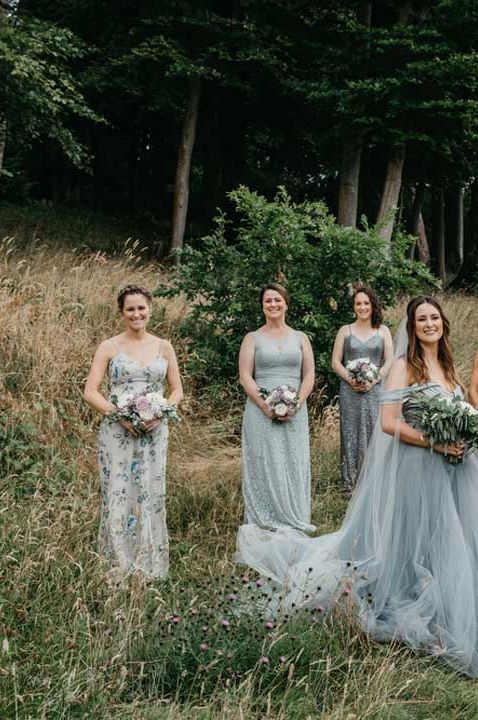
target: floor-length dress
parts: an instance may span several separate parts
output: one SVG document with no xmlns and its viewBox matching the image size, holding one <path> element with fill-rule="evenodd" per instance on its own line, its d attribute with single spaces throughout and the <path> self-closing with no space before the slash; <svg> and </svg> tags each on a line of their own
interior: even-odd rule
<svg viewBox="0 0 478 720">
<path fill-rule="evenodd" d="M 369 635 L 378 640 L 400 640 L 417 649 L 441 656 L 455 668 L 471 676 L 478 676 L 478 463 L 476 456 L 467 457 L 461 464 L 452 465 L 440 454 L 402 442 L 385 434 L 378 425 L 374 433 L 358 485 L 340 531 L 317 538 L 310 538 L 295 530 L 281 529 L 274 533 L 242 525 L 239 533 L 237 560 L 254 568 L 272 580 L 275 598 L 280 597 L 281 606 L 331 607 L 346 592 L 355 609 L 358 620 Z M 432 382 L 411 388 L 433 396 L 452 396 L 438 384 Z M 410 392 L 410 388 L 383 392 L 383 404 L 402 402 Z M 403 416 L 407 421 L 407 411 L 404 405 Z"/>
<path fill-rule="evenodd" d="M 308 415 L 305 402 L 290 422 L 281 422 L 269 419 L 248 397 L 243 418 L 242 433 L 242 483 L 245 511 L 245 523 L 256 525 L 263 528 L 293 527 L 306 531 L 314 531 L 314 527 L 310 522 L 310 461 Z M 269 338 L 259 330 L 253 333 L 255 347 L 254 378 L 258 386 L 270 391 L 281 384 L 287 384 L 298 390 L 301 384 L 302 370 L 302 346 L 300 333 L 291 329 L 287 336 L 280 340 Z"/>
<path fill-rule="evenodd" d="M 340 413 L 341 463 L 342 478 L 347 490 L 353 491 L 360 473 L 363 462 L 379 413 L 379 400 L 380 384 L 376 384 L 366 393 L 355 392 L 346 381 L 341 378 L 339 399 Z M 367 340 L 363 341 L 353 333 L 349 326 L 349 334 L 345 337 L 342 362 L 345 367 L 350 360 L 366 357 L 379 368 L 383 365 L 384 343 L 383 337 L 378 331 Z"/>
<path fill-rule="evenodd" d="M 122 575 L 139 570 L 148 578 L 162 577 L 167 573 L 169 562 L 169 545 L 166 521 L 165 492 L 168 431 L 167 420 L 163 420 L 152 432 L 137 438 L 132 435 L 118 423 L 105 418 L 101 423 L 98 446 L 98 455 L 102 494 L 102 507 L 98 549 L 108 558 L 112 570 Z M 110 396 L 122 396 L 142 391 L 146 388 L 153 390 L 162 390 L 167 370 L 167 360 L 160 355 L 144 367 L 120 351 L 110 362 L 108 372 Z"/>
</svg>

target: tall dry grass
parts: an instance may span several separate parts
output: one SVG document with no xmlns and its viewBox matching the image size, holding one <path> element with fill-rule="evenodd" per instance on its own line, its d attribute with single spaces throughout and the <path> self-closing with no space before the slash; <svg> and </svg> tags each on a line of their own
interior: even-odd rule
<svg viewBox="0 0 478 720">
<path fill-rule="evenodd" d="M 285 691 L 259 690 L 253 670 L 238 684 L 220 678 L 212 693 L 188 696 L 179 674 L 176 695 L 164 697 L 138 652 L 153 652 L 155 622 L 179 602 L 205 598 L 229 578 L 236 529 L 241 520 L 239 427 L 241 408 L 230 407 L 220 416 L 197 415 L 197 409 L 188 397 L 184 422 L 172 432 L 168 484 L 172 569 L 168 580 L 147 585 L 135 576 L 123 587 L 111 588 L 95 546 L 99 517 L 99 492 L 95 454 L 97 420 L 81 400 L 82 387 L 96 343 L 121 328 L 114 306 L 117 290 L 128 281 L 154 286 L 161 270 L 153 264 L 143 264 L 134 245 L 127 246 L 121 259 L 36 246 L 19 254 L 10 240 L 0 247 L 0 364 L 2 396 L 2 467 L 0 491 L 0 526 L 2 593 L 0 622 L 0 718 L 120 718 L 126 720 L 268 718 L 392 718 L 477 718 L 478 708 L 474 686 L 427 658 L 417 657 L 400 647 L 371 645 L 350 625 L 339 625 L 326 636 L 317 634 L 317 663 L 325 663 L 320 675 L 313 661 L 305 669 L 292 671 Z M 314 516 L 321 532 L 336 528 L 347 504 L 339 483 L 337 409 L 332 406 L 312 424 Z M 446 297 L 443 302 L 452 320 L 459 368 L 466 378 L 478 340 L 478 322 L 474 298 Z M 155 332 L 175 340 L 177 323 L 187 309 L 181 301 L 158 301 L 152 325 Z M 291 641 L 297 652 L 296 668 L 305 649 L 314 657 L 314 647 L 301 648 L 301 637 Z M 389 314 L 394 324 L 403 313 L 402 305 Z"/>
</svg>

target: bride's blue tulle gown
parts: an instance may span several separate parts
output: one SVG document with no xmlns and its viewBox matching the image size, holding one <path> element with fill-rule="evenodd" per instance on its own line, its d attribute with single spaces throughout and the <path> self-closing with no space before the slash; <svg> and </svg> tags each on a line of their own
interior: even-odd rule
<svg viewBox="0 0 478 720">
<path fill-rule="evenodd" d="M 400 640 L 412 647 L 440 656 L 458 670 L 474 677 L 478 676 L 478 461 L 475 456 L 467 457 L 460 465 L 452 465 L 440 454 L 404 443 L 385 434 L 378 425 L 373 437 L 359 483 L 341 528 L 338 532 L 311 539 L 299 531 L 283 527 L 274 533 L 247 524 L 239 531 L 237 559 L 271 578 L 282 607 L 299 606 L 330 607 L 345 588 L 350 594 L 358 620 L 366 632 L 376 640 Z M 383 392 L 382 404 L 400 402 L 413 390 L 420 389 L 428 395 L 452 395 L 436 383 L 427 383 L 420 386 Z M 453 394 L 462 394 L 458 386 Z M 403 415 L 407 422 L 407 412 L 404 408 Z"/>
</svg>

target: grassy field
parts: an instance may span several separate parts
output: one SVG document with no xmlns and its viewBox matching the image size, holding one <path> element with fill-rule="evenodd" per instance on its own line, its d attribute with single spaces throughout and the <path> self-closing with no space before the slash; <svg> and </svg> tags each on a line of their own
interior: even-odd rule
<svg viewBox="0 0 478 720">
<path fill-rule="evenodd" d="M 240 618 L 231 614 L 228 597 L 243 583 L 232 563 L 236 530 L 242 519 L 239 433 L 242 408 L 233 406 L 211 416 L 189 393 L 184 408 L 184 422 L 172 432 L 168 481 L 171 574 L 167 581 L 145 584 L 136 576 L 119 588 L 111 587 L 95 546 L 99 520 L 99 493 L 95 446 L 98 421 L 81 400 L 82 388 L 95 345 L 120 327 L 114 308 L 115 293 L 125 282 L 138 281 L 154 287 L 159 269 L 143 265 L 131 246 L 120 258 L 47 249 L 37 244 L 19 254 L 10 240 L 0 248 L 1 483 L 0 487 L 1 587 L 0 644 L 0 718 L 126 720 L 247 720 L 251 718 L 351 720 L 369 718 L 397 720 L 478 719 L 478 686 L 429 658 L 414 654 L 401 646 L 372 644 L 354 625 L 345 605 L 326 619 L 298 615 L 273 628 L 266 628 L 260 614 Z M 336 408 L 329 407 L 312 421 L 314 517 L 321 533 L 338 527 L 345 508 L 338 470 L 338 429 Z M 443 299 L 453 324 L 453 336 L 461 374 L 466 382 L 478 340 L 477 300 L 456 296 Z M 175 327 L 186 309 L 180 301 L 157 302 L 152 330 L 175 341 Z M 395 326 L 404 311 L 400 305 L 388 317 Z"/>
</svg>

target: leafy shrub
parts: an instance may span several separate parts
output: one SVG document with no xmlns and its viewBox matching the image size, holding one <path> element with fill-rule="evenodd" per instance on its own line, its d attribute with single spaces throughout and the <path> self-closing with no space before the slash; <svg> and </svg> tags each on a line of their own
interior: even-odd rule
<svg viewBox="0 0 478 720">
<path fill-rule="evenodd" d="M 279 281 L 286 285 L 292 298 L 287 321 L 293 326 L 307 333 L 315 351 L 317 371 L 324 380 L 330 376 L 330 355 L 335 335 L 339 327 L 352 319 L 351 298 L 352 283 L 365 282 L 375 287 L 385 306 L 395 303 L 397 293 L 409 293 L 437 283 L 423 264 L 407 259 L 406 252 L 410 239 L 399 233 L 391 247 L 386 247 L 376 228 L 352 229 L 339 227 L 322 202 L 294 203 L 284 189 L 280 189 L 274 200 L 270 201 L 243 186 L 229 194 L 236 207 L 238 217 L 234 221 L 221 214 L 217 216 L 212 234 L 203 238 L 199 250 L 187 246 L 182 254 L 182 264 L 173 277 L 170 286 L 160 286 L 156 292 L 162 296 L 173 296 L 182 292 L 191 303 L 191 310 L 182 323 L 181 333 L 190 339 L 188 358 L 189 369 L 199 388 L 231 387 L 230 380 L 237 377 L 237 359 L 240 343 L 245 333 L 260 326 L 263 320 L 258 298 L 261 286 L 272 281 Z"/>
</svg>

